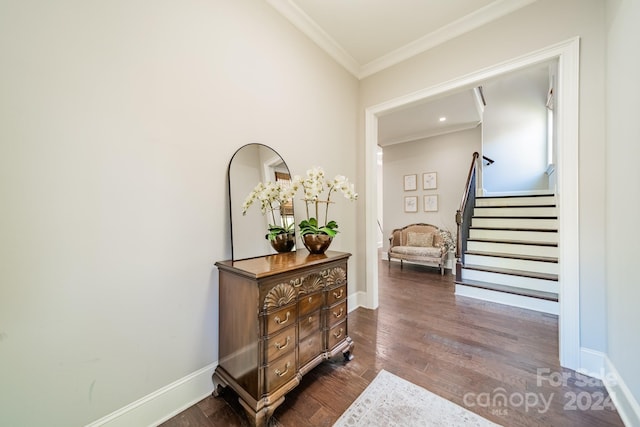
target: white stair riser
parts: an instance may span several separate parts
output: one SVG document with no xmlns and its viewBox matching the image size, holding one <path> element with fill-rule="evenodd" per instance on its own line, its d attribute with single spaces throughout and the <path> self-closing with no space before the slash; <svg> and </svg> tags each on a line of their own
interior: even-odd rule
<svg viewBox="0 0 640 427">
<path fill-rule="evenodd" d="M 530 217 L 557 216 L 557 209 L 554 207 L 475 207 L 474 211 L 474 215 L 479 216 L 511 216 Z"/>
<path fill-rule="evenodd" d="M 509 230 L 485 229 L 475 229 L 471 228 L 469 231 L 469 238 L 473 239 L 474 238 L 499 240 L 520 241 L 534 242 L 557 243 L 558 241 L 558 233 L 554 231 L 531 231 Z"/>
<path fill-rule="evenodd" d="M 475 206 L 519 206 L 542 205 L 547 205 L 556 204 L 555 198 L 554 196 L 534 197 L 525 197 L 509 198 L 476 198 Z"/>
<path fill-rule="evenodd" d="M 528 277 L 509 275 L 498 273 L 474 270 L 463 268 L 462 271 L 462 279 L 480 281 L 528 289 L 540 291 L 558 293 L 558 282 L 550 280 L 540 279 Z"/>
<path fill-rule="evenodd" d="M 516 255 L 545 256 L 558 258 L 559 254 L 558 247 L 553 247 L 529 245 L 509 244 L 505 243 L 483 242 L 479 242 L 467 241 L 467 250 L 470 251 L 496 252 L 501 253 L 508 253 Z"/>
<path fill-rule="evenodd" d="M 540 219 L 510 218 L 482 218 L 472 217 L 472 227 L 483 227 L 506 228 L 544 229 L 558 229 L 557 219 Z"/>
<path fill-rule="evenodd" d="M 502 268 L 540 273 L 559 274 L 558 263 L 548 262 L 527 260 L 508 258 L 504 258 L 488 256 L 467 254 L 465 257 L 465 263 L 468 264 L 490 267 Z"/>
<path fill-rule="evenodd" d="M 539 299 L 489 290 L 461 285 L 456 285 L 455 295 L 462 296 L 518 307 L 556 315 L 559 315 L 559 306 L 558 302 Z"/>
</svg>

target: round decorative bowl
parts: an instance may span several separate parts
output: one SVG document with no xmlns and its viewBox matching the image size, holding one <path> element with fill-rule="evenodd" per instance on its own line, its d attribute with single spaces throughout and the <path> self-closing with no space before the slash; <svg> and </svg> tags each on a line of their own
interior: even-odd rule
<svg viewBox="0 0 640 427">
<path fill-rule="evenodd" d="M 324 234 L 307 234 L 302 236 L 303 243 L 309 252 L 313 254 L 324 254 L 329 247 L 332 241 L 332 237 L 328 235 Z"/>
<path fill-rule="evenodd" d="M 270 240 L 272 247 L 279 253 L 285 253 L 291 251 L 295 245 L 295 234 L 291 233 L 284 233 L 276 235 L 274 239 Z"/>
</svg>

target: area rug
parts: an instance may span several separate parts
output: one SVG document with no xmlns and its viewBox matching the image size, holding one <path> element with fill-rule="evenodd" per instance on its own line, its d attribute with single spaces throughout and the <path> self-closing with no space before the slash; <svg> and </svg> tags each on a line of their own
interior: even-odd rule
<svg viewBox="0 0 640 427">
<path fill-rule="evenodd" d="M 500 426 L 472 412 L 432 393 L 427 390 L 386 371 L 382 370 L 357 399 L 335 423 L 333 427 L 382 427 L 395 426 L 399 427 L 436 426 L 494 427 Z"/>
</svg>

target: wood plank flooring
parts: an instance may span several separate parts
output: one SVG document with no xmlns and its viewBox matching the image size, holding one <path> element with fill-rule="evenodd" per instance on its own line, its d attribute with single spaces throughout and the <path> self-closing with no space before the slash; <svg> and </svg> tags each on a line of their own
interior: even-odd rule
<svg viewBox="0 0 640 427">
<path fill-rule="evenodd" d="M 353 360 L 346 363 L 339 357 L 326 361 L 304 376 L 300 385 L 287 395 L 284 403 L 277 408 L 270 424 L 274 426 L 331 426 L 383 368 L 503 426 L 624 426 L 601 383 L 560 367 L 558 359 L 558 320 L 556 316 L 455 296 L 452 274 L 440 275 L 436 269 L 408 264 L 401 270 L 398 263 L 379 262 L 379 307 L 376 311 L 359 308 L 349 314 L 349 333 L 355 343 Z M 220 398 L 208 397 L 164 423 L 162 427 L 195 427 L 248 426 L 248 422 L 232 390 L 226 390 Z"/>
</svg>

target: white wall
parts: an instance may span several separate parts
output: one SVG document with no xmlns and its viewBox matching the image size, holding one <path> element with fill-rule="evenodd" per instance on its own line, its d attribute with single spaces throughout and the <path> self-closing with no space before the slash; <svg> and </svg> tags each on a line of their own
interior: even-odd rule
<svg viewBox="0 0 640 427">
<path fill-rule="evenodd" d="M 169 1 L 116 0 L 107 2 L 11 0 L 0 3 L 0 237 L 0 426 L 77 426 L 89 423 L 210 364 L 217 360 L 217 272 L 212 263 L 230 257 L 226 178 L 228 160 L 237 148 L 249 142 L 263 142 L 277 150 L 296 174 L 317 163 L 325 167 L 330 175 L 341 173 L 350 177 L 360 190 L 364 183 L 357 180 L 355 140 L 358 82 L 267 5 L 253 0 Z M 334 212 L 342 230 L 332 248 L 355 252 L 350 266 L 358 265 L 356 226 L 357 205 L 338 202 Z M 349 270 L 352 289 L 357 284 L 358 267 Z"/>
<path fill-rule="evenodd" d="M 603 178 L 605 146 L 604 141 L 604 72 L 605 50 L 604 3 L 600 0 L 539 0 L 532 4 L 485 26 L 451 40 L 424 53 L 361 81 L 360 106 L 362 110 L 380 103 L 452 80 L 574 37 L 580 36 L 580 125 L 579 182 L 580 236 L 580 306 L 581 346 L 602 352 L 606 349 L 605 322 L 605 249 L 603 244 L 605 220 L 605 188 Z M 359 148 L 364 154 L 364 118 L 361 118 Z M 364 165 L 360 164 L 360 173 L 364 174 Z"/>
<path fill-rule="evenodd" d="M 635 219 L 640 211 L 640 169 L 637 164 L 640 157 L 640 123 L 637 117 L 637 104 L 640 91 L 640 57 L 629 53 L 640 44 L 640 3 L 633 0 L 607 1 L 608 40 L 607 45 L 607 133 L 606 156 L 606 234 L 607 332 L 608 356 L 626 385 L 635 398 L 635 416 L 628 419 L 629 425 L 640 425 L 640 365 L 637 358 L 640 353 L 640 311 L 638 307 L 640 299 L 640 288 L 638 284 L 637 258 L 640 239 L 640 230 Z M 632 406 L 621 408 L 631 415 Z"/>
<path fill-rule="evenodd" d="M 389 243 L 388 239 L 393 229 L 403 227 L 412 223 L 429 223 L 448 230 L 455 236 L 456 230 L 455 215 L 460 203 L 472 158 L 473 153 L 480 150 L 481 142 L 481 127 L 406 143 L 387 146 L 383 150 L 384 190 L 384 251 L 388 249 Z M 424 190 L 422 184 L 422 173 L 437 172 L 437 188 L 433 190 Z M 414 191 L 403 191 L 403 176 L 416 173 L 418 177 L 418 189 Z M 423 201 L 424 195 L 438 195 L 438 212 L 425 212 Z M 405 196 L 418 196 L 418 213 L 404 213 L 404 200 Z"/>
<path fill-rule="evenodd" d="M 545 107 L 549 76 L 548 66 L 538 66 L 518 71 L 482 85 L 486 105 L 483 116 L 482 154 L 494 160 L 493 164 L 483 168 L 482 183 L 486 194 L 494 194 L 548 190 L 549 184 L 546 173 L 547 163 L 547 111 Z"/>
</svg>

